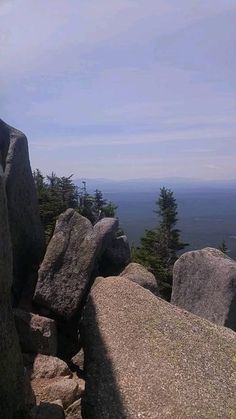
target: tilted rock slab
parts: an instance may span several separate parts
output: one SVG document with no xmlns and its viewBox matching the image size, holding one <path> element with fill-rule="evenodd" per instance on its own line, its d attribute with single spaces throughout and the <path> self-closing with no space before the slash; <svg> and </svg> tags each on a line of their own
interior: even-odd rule
<svg viewBox="0 0 236 419">
<path fill-rule="evenodd" d="M 60 317 L 67 319 L 72 318 L 80 308 L 83 300 L 91 284 L 91 276 L 96 260 L 104 251 L 114 237 L 118 227 L 118 220 L 113 218 L 105 218 L 100 221 L 93 227 L 90 221 L 72 209 L 69 209 L 60 216 L 57 222 L 53 236 L 50 242 L 44 259 L 39 272 L 39 276 L 37 286 L 35 292 L 34 301 L 39 305 L 49 308 L 52 312 Z"/>
<path fill-rule="evenodd" d="M 236 411 L 236 334 L 229 329 L 215 325 L 162 300 L 143 288 L 125 278 L 101 279 L 91 292 L 83 316 L 83 335 L 85 354 L 86 392 L 83 401 L 83 417 L 97 419 L 113 418 L 145 419 L 186 418 L 196 419 L 205 418 L 232 418 Z"/>
<path fill-rule="evenodd" d="M 150 272 L 143 266 L 137 263 L 130 263 L 120 275 L 122 277 L 124 277 L 130 280 L 147 289 L 157 296 L 159 296 L 159 290 L 155 276 Z"/>
<path fill-rule="evenodd" d="M 236 262 L 217 249 L 211 248 L 204 248 L 206 249 L 184 253 L 174 265 L 173 280 L 173 286 L 171 302 L 193 313 L 209 320 L 217 324 L 226 326 L 236 330 Z"/>
<path fill-rule="evenodd" d="M 23 364 L 17 334 L 15 328 L 13 313 L 11 308 L 10 295 L 10 290 L 12 283 L 12 257 L 8 221 L 6 200 L 3 176 L 3 170 L 0 163 L 0 418 L 11 419 L 15 413 L 23 408 L 24 401 L 23 388 Z"/>
<path fill-rule="evenodd" d="M 30 165 L 27 138 L 23 133 L 11 127 L 0 120 L 0 150 L 2 158 L 6 188 L 8 212 L 13 252 L 13 264 L 14 276 L 13 289 L 16 300 L 19 300 L 23 288 L 31 271 L 37 270 L 42 259 L 44 251 L 44 234 L 39 215 L 39 210 L 37 196 Z"/>
</svg>

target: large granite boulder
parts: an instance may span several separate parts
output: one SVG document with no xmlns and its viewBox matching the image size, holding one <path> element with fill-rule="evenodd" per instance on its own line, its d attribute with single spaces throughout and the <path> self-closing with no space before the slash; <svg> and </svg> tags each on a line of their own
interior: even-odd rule
<svg viewBox="0 0 236 419">
<path fill-rule="evenodd" d="M 22 410 L 24 405 L 23 384 L 23 364 L 18 341 L 10 299 L 10 290 L 12 283 L 12 257 L 8 221 L 6 200 L 3 176 L 3 170 L 0 163 L 0 418 L 11 419 L 16 412 Z"/>
<path fill-rule="evenodd" d="M 115 237 L 105 251 L 99 263 L 99 276 L 106 276 L 119 275 L 123 270 L 130 262 L 131 258 L 131 253 L 128 239 L 126 235 Z"/>
<path fill-rule="evenodd" d="M 4 171 L 7 199 L 8 213 L 12 244 L 13 252 L 13 270 L 14 274 L 13 289 L 16 304 L 19 302 L 23 288 L 32 286 L 26 282 L 32 277 L 32 273 L 37 271 L 44 252 L 44 238 L 43 229 L 40 221 L 37 197 L 30 165 L 27 140 L 26 136 L 21 132 L 11 127 L 0 120 L 0 150 L 2 157 L 2 163 Z"/>
<path fill-rule="evenodd" d="M 39 276 L 37 286 L 35 292 L 34 301 L 39 305 L 47 308 L 60 318 L 69 319 L 73 317 L 82 307 L 82 303 L 91 285 L 91 277 L 96 261 L 101 255 L 112 240 L 118 227 L 118 220 L 113 218 L 105 218 L 100 221 L 93 227 L 90 221 L 72 209 L 69 209 L 60 216 L 57 222 L 53 236 L 50 242 L 44 259 L 39 272 Z"/>
<path fill-rule="evenodd" d="M 130 263 L 119 276 L 124 277 L 136 283 L 152 292 L 154 294 L 159 296 L 159 290 L 155 276 L 150 272 L 143 266 L 137 263 Z"/>
<path fill-rule="evenodd" d="M 235 415 L 236 373 L 236 334 L 229 329 L 217 326 L 160 299 L 148 291 L 125 278 L 118 278 L 103 279 L 92 289 L 84 312 L 82 333 L 85 353 L 86 388 L 83 403 L 83 417 L 97 419 L 144 418 L 156 419 L 175 418 L 230 418 Z"/>
<path fill-rule="evenodd" d="M 24 364 L 32 380 L 33 379 L 52 379 L 58 377 L 62 377 L 64 376 L 71 377 L 72 373 L 69 368 L 67 364 L 62 360 L 56 357 L 39 354 L 35 355 L 24 354 Z"/>
<path fill-rule="evenodd" d="M 206 249 L 184 253 L 175 264 L 173 275 L 173 288 L 171 302 L 193 313 L 209 320 L 217 324 L 226 326 L 236 330 L 236 262 L 217 249 L 211 248 L 204 248 Z"/>
</svg>

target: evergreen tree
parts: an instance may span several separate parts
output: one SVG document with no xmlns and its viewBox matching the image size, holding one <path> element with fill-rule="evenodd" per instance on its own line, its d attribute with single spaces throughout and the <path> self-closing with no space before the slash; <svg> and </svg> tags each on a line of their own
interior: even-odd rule
<svg viewBox="0 0 236 419">
<path fill-rule="evenodd" d="M 178 251 L 183 249 L 188 245 L 180 240 L 180 231 L 176 227 L 178 213 L 176 200 L 172 191 L 163 187 L 161 188 L 159 198 L 156 203 L 158 209 L 154 211 L 158 214 L 160 221 L 156 228 L 152 230 L 147 230 L 143 238 L 141 238 L 141 244 L 138 248 L 133 248 L 132 252 L 133 260 L 146 266 L 155 276 L 161 287 L 162 296 L 169 299 L 171 294 L 172 282 L 172 272 L 173 266 L 178 257 L 177 255 Z"/>
<path fill-rule="evenodd" d="M 59 177 L 53 172 L 45 177 L 38 168 L 33 173 L 34 180 L 37 192 L 39 204 L 40 215 L 44 228 L 46 240 L 49 241 L 53 233 L 56 221 L 59 215 L 69 208 L 74 208 L 82 215 L 88 218 L 93 224 L 103 217 L 111 217 L 115 216 L 115 211 L 117 207 L 112 203 L 103 198 L 102 191 L 96 190 L 94 195 L 90 195 L 87 191 L 86 182 L 83 182 L 82 188 L 79 188 L 74 184 L 72 179 L 73 175 L 66 177 Z"/>
<path fill-rule="evenodd" d="M 102 192 L 99 190 L 95 190 L 94 196 L 89 194 L 88 195 L 86 182 L 83 182 L 83 186 L 80 190 L 79 197 L 80 195 L 80 202 L 79 211 L 81 215 L 85 216 L 94 224 L 104 217 L 115 217 L 115 213 L 117 208 L 113 203 L 104 199 Z"/>
</svg>

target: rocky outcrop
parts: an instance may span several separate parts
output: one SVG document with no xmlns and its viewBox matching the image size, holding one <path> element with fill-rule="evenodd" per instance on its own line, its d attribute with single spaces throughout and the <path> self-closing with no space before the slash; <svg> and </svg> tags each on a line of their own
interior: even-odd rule
<svg viewBox="0 0 236 419">
<path fill-rule="evenodd" d="M 56 355 L 57 351 L 57 331 L 55 321 L 51 319 L 37 315 L 38 314 L 29 313 L 19 309 L 15 309 L 14 312 L 16 328 L 18 333 L 22 352 L 31 353 L 39 353 L 47 355 Z"/>
<path fill-rule="evenodd" d="M 236 369 L 235 357 L 236 335 L 233 331 L 213 324 L 166 302 L 153 295 L 148 291 L 125 278 L 101 279 L 92 290 L 85 309 L 82 333 L 83 337 L 85 353 L 86 391 L 82 411 L 85 417 L 96 419 L 111 418 L 115 419 L 126 418 L 189 418 L 193 419 L 206 418 L 230 418 L 235 413 Z"/>
<path fill-rule="evenodd" d="M 99 263 L 99 275 L 106 276 L 119 275 L 126 266 L 130 263 L 131 257 L 131 253 L 129 243 L 127 236 L 123 235 L 122 236 L 116 237 L 114 239 L 107 248 L 104 253 Z"/>
<path fill-rule="evenodd" d="M 56 378 L 58 379 L 44 380 L 32 380 L 31 383 L 33 389 L 36 396 L 37 403 L 47 402 L 48 403 L 52 403 L 57 399 L 61 400 L 64 409 L 66 409 L 78 399 L 81 397 L 81 392 L 80 392 L 78 380 L 71 378 Z"/>
<path fill-rule="evenodd" d="M 236 262 L 228 257 L 219 250 L 212 248 L 204 248 L 206 249 L 184 253 L 175 264 L 173 275 L 173 288 L 171 302 L 193 313 L 209 320 L 217 324 L 226 326 L 236 330 Z"/>
<path fill-rule="evenodd" d="M 51 379 L 57 377 L 61 377 L 65 376 L 69 377 L 73 376 L 67 364 L 62 360 L 56 357 L 39 354 L 35 356 L 24 354 L 24 363 L 30 375 L 31 379 Z"/>
<path fill-rule="evenodd" d="M 11 127 L 0 120 L 0 150 L 4 172 L 4 176 L 6 188 L 8 213 L 13 252 L 13 269 L 14 273 L 13 292 L 15 299 L 15 303 L 18 303 L 21 297 L 22 290 L 27 287 L 34 287 L 27 281 L 32 281 L 32 276 L 37 270 L 42 259 L 44 250 L 44 237 L 39 215 L 39 211 L 36 193 L 30 165 L 29 158 L 27 139 L 23 133 Z"/>
<path fill-rule="evenodd" d="M 14 319 L 10 299 L 10 290 L 12 283 L 12 256 L 8 223 L 7 208 L 4 184 L 3 175 L 3 169 L 0 163 L 0 417 L 6 419 L 12 419 L 13 415 L 20 411 L 24 408 L 24 404 L 23 365 L 22 358 L 14 323 Z"/>
<path fill-rule="evenodd" d="M 43 262 L 39 271 L 39 276 L 35 294 L 34 301 L 39 305 L 47 308 L 58 317 L 64 319 L 70 319 L 81 309 L 83 301 L 92 283 L 91 277 L 96 261 L 102 254 L 114 237 L 118 226 L 118 220 L 113 218 L 105 218 L 100 221 L 93 227 L 89 220 L 79 214 L 74 209 L 69 209 L 58 218 L 53 237 L 50 242 Z"/>
<path fill-rule="evenodd" d="M 148 271 L 145 267 L 137 263 L 130 263 L 120 275 L 122 277 L 124 277 L 151 291 L 153 294 L 159 296 L 159 291 L 156 279 L 153 274 Z"/>
</svg>

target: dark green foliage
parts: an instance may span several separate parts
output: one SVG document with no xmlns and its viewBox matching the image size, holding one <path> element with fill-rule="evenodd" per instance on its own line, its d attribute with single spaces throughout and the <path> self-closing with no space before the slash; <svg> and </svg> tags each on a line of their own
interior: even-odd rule
<svg viewBox="0 0 236 419">
<path fill-rule="evenodd" d="M 99 189 L 95 191 L 94 195 L 88 194 L 86 186 L 86 182 L 83 182 L 83 186 L 79 193 L 80 203 L 79 207 L 79 211 L 82 215 L 87 217 L 93 224 L 105 217 L 114 217 L 117 207 L 112 202 L 105 200 L 102 193 Z"/>
<path fill-rule="evenodd" d="M 111 217 L 115 216 L 115 211 L 117 207 L 111 202 L 104 199 L 101 191 L 96 190 L 94 195 L 88 194 L 86 187 L 86 182 L 83 182 L 83 187 L 79 188 L 74 184 L 72 179 L 73 175 L 66 177 L 59 177 L 53 172 L 49 175 L 45 177 L 38 168 L 33 173 L 34 180 L 38 196 L 40 212 L 40 215 L 45 232 L 46 240 L 48 242 L 52 236 L 56 221 L 59 215 L 69 208 L 74 208 L 82 215 L 88 218 L 93 224 L 103 217 Z"/>
<path fill-rule="evenodd" d="M 177 218 L 178 213 L 177 208 L 177 204 L 172 191 L 163 187 L 160 191 L 160 196 L 156 203 L 157 207 L 156 213 L 158 214 L 160 221 L 156 228 L 152 230 L 146 230 L 145 236 L 141 240 L 141 246 L 132 249 L 132 254 L 133 260 L 146 266 L 155 276 L 160 285 L 163 296 L 168 299 L 170 298 L 172 283 L 172 272 L 173 266 L 178 257 L 177 255 L 180 250 L 184 249 L 187 244 L 180 241 L 180 231 L 175 228 L 178 219 Z"/>
<path fill-rule="evenodd" d="M 51 238 L 55 225 L 56 220 L 60 214 L 68 208 L 78 208 L 78 194 L 77 187 L 73 183 L 72 179 L 72 175 L 68 177 L 57 177 L 55 173 L 52 172 L 51 175 L 45 176 L 37 168 L 33 173 L 33 175 L 37 191 L 39 202 L 40 214 L 42 222 L 44 227 L 46 239 L 47 241 Z"/>
</svg>

